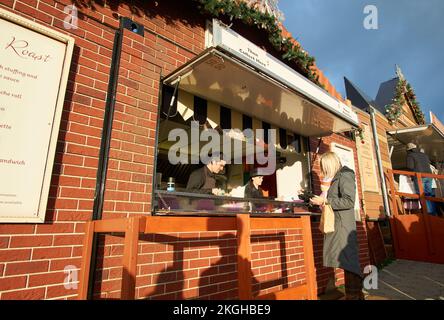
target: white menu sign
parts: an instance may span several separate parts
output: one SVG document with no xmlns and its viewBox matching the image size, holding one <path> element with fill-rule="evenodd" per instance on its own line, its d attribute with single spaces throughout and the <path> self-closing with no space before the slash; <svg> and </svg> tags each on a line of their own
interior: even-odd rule
<svg viewBox="0 0 444 320">
<path fill-rule="evenodd" d="M 373 134 L 371 130 L 369 125 L 361 123 L 364 129 L 364 135 L 362 140 L 359 136 L 356 144 L 358 152 L 358 157 L 361 179 L 363 183 L 363 191 L 366 191 L 379 193 L 379 184 L 377 176 L 376 167 L 374 156 L 373 139 Z"/>
<path fill-rule="evenodd" d="M 0 10 L 0 177 L 0 222 L 44 222 L 57 140 L 74 40 L 69 37 L 4 10 Z"/>
</svg>

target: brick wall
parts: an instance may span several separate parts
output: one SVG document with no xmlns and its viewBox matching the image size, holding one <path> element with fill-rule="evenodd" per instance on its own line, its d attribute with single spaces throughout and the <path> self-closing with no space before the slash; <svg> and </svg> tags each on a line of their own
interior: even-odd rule
<svg viewBox="0 0 444 320">
<path fill-rule="evenodd" d="M 95 182 L 106 94 L 110 64 L 113 34 L 113 30 L 85 16 L 79 18 L 79 29 L 69 32 L 76 42 L 70 73 L 57 147 L 45 223 L 35 224 L 0 225 L 0 272 L 0 299 L 48 299 L 75 296 L 76 292 L 72 290 L 66 290 L 62 284 L 65 278 L 64 267 L 71 265 L 79 267 L 80 261 L 84 222 L 90 219 L 95 187 Z M 42 24 L 64 32 L 63 23 L 65 16 L 63 10 L 68 1 L 57 2 L 46 0 L 36 1 L 0 1 L 0 6 Z"/>
<path fill-rule="evenodd" d="M 66 95 L 45 224 L 0 224 L 0 299 L 70 299 L 76 297 L 76 290 L 65 289 L 63 282 L 66 276 L 64 269 L 67 265 L 80 266 L 85 221 L 91 220 L 107 87 L 110 73 L 114 31 L 118 26 L 117 14 L 130 17 L 145 26 L 144 37 L 125 31 L 119 76 L 116 109 L 114 118 L 103 215 L 105 219 L 145 213 L 150 211 L 158 99 L 159 79 L 204 50 L 204 32 L 205 20 L 188 1 L 179 2 L 170 0 L 128 6 L 125 1 L 115 2 L 106 7 L 94 3 L 92 8 L 84 5 L 84 1 L 76 0 L 79 11 L 79 30 L 63 30 L 64 6 L 73 3 L 67 0 L 36 0 L 30 1 L 0 0 L 1 7 L 62 32 L 68 33 L 75 38 L 75 48 Z M 148 235 L 141 239 L 136 293 L 138 297 L 159 298 L 236 298 L 235 242 L 233 234 L 200 233 L 191 234 Z M 301 283 L 305 276 L 301 269 L 303 253 L 300 241 L 300 230 L 277 230 L 270 234 L 255 234 L 252 240 L 254 291 L 263 293 Z M 123 238 L 119 235 L 100 236 L 95 285 L 96 298 L 119 298 Z M 322 241 L 315 224 L 313 230 L 319 289 L 325 287 L 325 277 L 329 271 L 319 266 Z M 365 229 L 359 227 L 360 244 L 366 244 Z M 353 147 L 353 143 L 338 136 L 329 138 Z M 366 246 L 361 246 L 362 263 L 366 264 Z"/>
<path fill-rule="evenodd" d="M 237 299 L 238 295 L 237 284 L 237 246 L 234 232 L 210 232 L 152 235 L 143 236 L 140 240 L 136 284 L 136 297 L 152 299 L 186 299 L 199 297 L 201 299 Z M 252 245 L 252 259 L 253 295 L 264 294 L 301 284 L 305 281 L 304 260 L 304 255 L 302 243 L 302 230 L 296 229 L 258 231 L 253 232 L 251 241 Z M 107 245 L 101 246 L 95 291 L 97 298 L 111 299 L 120 297 L 121 276 L 122 269 L 119 265 L 122 258 L 123 248 L 120 237 L 108 237 Z"/>
</svg>

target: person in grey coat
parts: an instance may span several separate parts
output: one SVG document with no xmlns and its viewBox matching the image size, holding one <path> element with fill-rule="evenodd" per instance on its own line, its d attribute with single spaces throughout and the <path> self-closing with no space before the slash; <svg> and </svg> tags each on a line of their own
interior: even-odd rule
<svg viewBox="0 0 444 320">
<path fill-rule="evenodd" d="M 413 143 L 407 143 L 407 156 L 406 160 L 407 164 L 407 169 L 416 173 L 425 173 L 432 174 L 431 163 L 430 158 L 423 152 Z M 425 196 L 430 197 L 435 197 L 435 193 L 432 187 L 433 183 L 433 178 L 428 178 L 423 177 L 422 182 Z M 427 201 L 427 210 L 430 215 L 437 215 L 437 210 L 436 203 L 431 201 Z M 420 194 L 419 193 L 419 187 L 416 175 L 413 179 L 415 185 L 416 193 Z"/>
<path fill-rule="evenodd" d="M 320 160 L 321 164 L 321 171 L 324 178 L 333 178 L 326 198 L 316 196 L 311 199 L 312 204 L 321 206 L 330 204 L 334 212 L 335 218 L 334 232 L 325 234 L 324 236 L 323 255 L 323 265 L 327 267 L 340 268 L 344 270 L 346 299 L 351 300 L 357 300 L 364 299 L 362 288 L 362 275 L 359 260 L 359 251 L 354 210 L 356 198 L 355 172 L 346 166 L 342 166 L 339 157 L 333 152 L 327 152 L 321 156 Z"/>
</svg>

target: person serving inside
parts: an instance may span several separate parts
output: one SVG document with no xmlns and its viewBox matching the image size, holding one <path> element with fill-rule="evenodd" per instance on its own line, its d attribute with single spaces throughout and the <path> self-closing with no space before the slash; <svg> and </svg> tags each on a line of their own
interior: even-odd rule
<svg viewBox="0 0 444 320">
<path fill-rule="evenodd" d="M 192 172 L 188 180 L 187 187 L 186 186 L 187 191 L 201 193 L 219 195 L 223 195 L 224 191 L 216 187 L 216 175 L 223 171 L 226 164 L 226 161 L 223 160 L 221 153 L 213 153 L 210 157 L 208 163 L 203 167 Z"/>
</svg>

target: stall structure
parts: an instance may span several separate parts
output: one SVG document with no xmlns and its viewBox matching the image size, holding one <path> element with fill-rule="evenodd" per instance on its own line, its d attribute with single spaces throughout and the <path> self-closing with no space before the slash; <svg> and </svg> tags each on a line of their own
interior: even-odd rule
<svg viewBox="0 0 444 320">
<path fill-rule="evenodd" d="M 319 213 L 294 197 L 299 189 L 304 188 L 320 193 L 319 154 L 334 148 L 356 170 L 358 198 L 362 198 L 357 149 L 352 133 L 359 125 L 359 118 L 302 50 L 297 54 L 287 48 L 300 48 L 278 21 L 264 29 L 271 20 L 255 21 L 261 14 L 241 5 L 236 15 L 206 10 L 205 1 L 166 1 L 152 2 L 116 1 L 111 4 L 86 1 L 41 1 L 33 3 L 18 1 L 0 1 L 1 18 L 15 13 L 13 21 L 30 21 L 73 37 L 74 46 L 54 160 L 44 223 L 26 222 L 19 225 L 0 220 L 0 299 L 314 299 L 325 291 L 329 284 L 343 285 L 343 272 L 322 267 L 322 234 L 318 231 Z M 277 138 L 263 137 L 255 141 L 267 151 L 276 150 L 276 172 L 264 180 L 264 188 L 271 200 L 259 201 L 226 196 L 192 195 L 183 190 L 187 177 L 198 164 L 170 163 L 166 157 L 173 144 L 167 137 L 172 129 L 191 131 L 192 119 L 198 123 L 198 135 L 211 130 L 227 130 L 231 141 L 245 142 L 249 138 L 237 131 L 274 128 Z M 245 165 L 242 153 L 241 163 L 228 165 L 223 182 L 228 191 L 245 184 L 250 169 L 259 163 Z M 369 263 L 367 232 L 362 209 L 357 201 L 356 216 L 362 270 Z M 175 178 L 175 191 L 165 190 L 170 177 Z M 276 50 L 277 32 L 287 44 Z M 196 155 L 189 144 L 184 144 L 187 156 Z"/>
<path fill-rule="evenodd" d="M 412 178 L 417 174 L 406 170 L 407 144 L 411 142 L 428 155 L 436 170 L 431 177 L 435 180 L 437 197 L 433 200 L 439 204 L 443 201 L 440 181 L 442 173 L 444 133 L 442 124 L 434 114 L 430 112 L 430 122 L 426 124 L 426 117 L 416 101 L 416 97 L 411 87 L 403 76 L 401 69 L 397 67 L 397 77 L 381 84 L 377 97 L 373 100 L 349 80 L 345 79 L 347 94 L 359 116 L 364 133 L 359 144 L 361 174 L 366 177 L 363 188 L 366 215 L 369 232 L 369 243 L 372 260 L 376 263 L 383 262 L 388 253 L 384 244 L 392 243 L 395 256 L 401 258 L 433 262 L 442 262 L 441 254 L 433 250 L 434 243 L 442 236 L 441 205 L 436 205 L 437 217 L 429 216 L 425 207 L 423 190 L 416 192 Z M 391 233 L 389 227 L 387 222 L 391 222 Z M 377 176 L 372 174 L 378 172 Z"/>
</svg>

